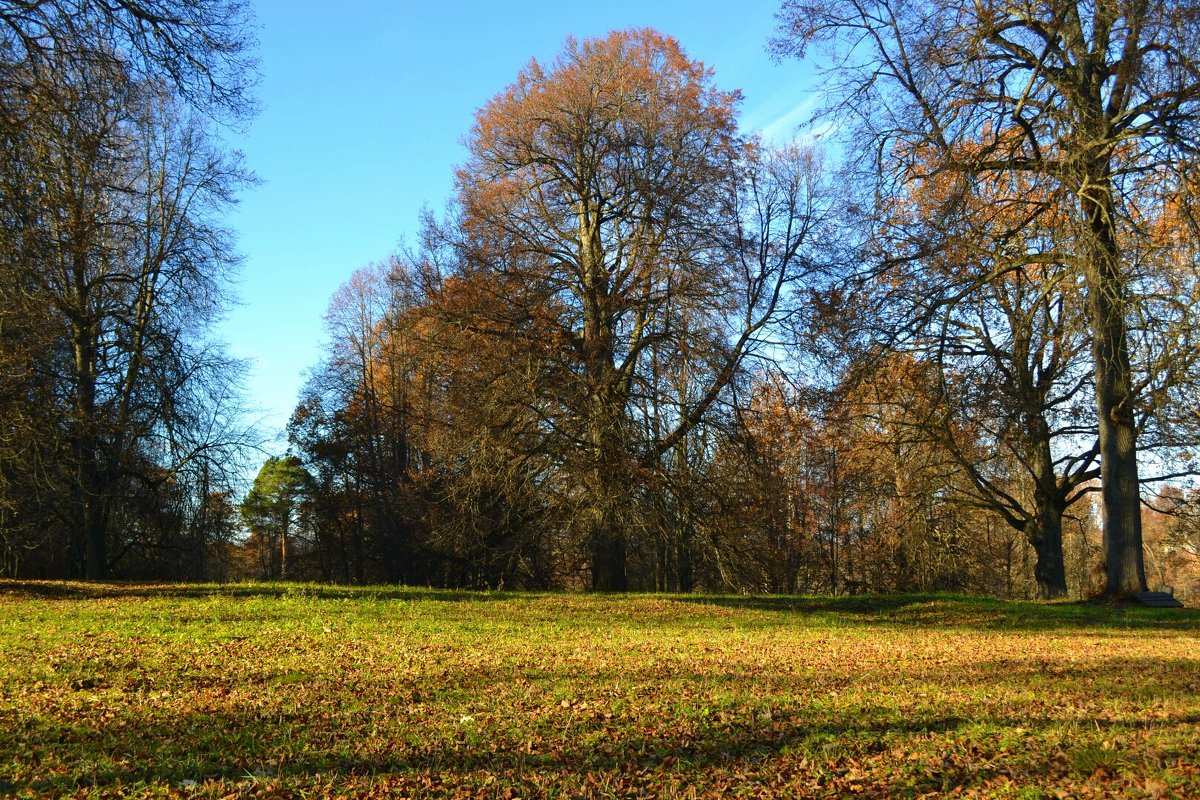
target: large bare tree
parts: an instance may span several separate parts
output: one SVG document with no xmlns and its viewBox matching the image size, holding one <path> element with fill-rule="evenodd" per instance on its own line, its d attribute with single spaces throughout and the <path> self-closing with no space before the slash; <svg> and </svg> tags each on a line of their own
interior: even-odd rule
<svg viewBox="0 0 1200 800">
<path fill-rule="evenodd" d="M 29 432 L 62 437 L 51 468 L 36 480 L 55 483 L 64 496 L 49 506 L 69 532 L 77 571 L 91 578 L 104 578 L 121 553 L 110 549 L 119 504 L 139 487 L 177 482 L 182 470 L 200 466 L 218 467 L 234 444 L 223 427 L 236 405 L 232 383 L 238 369 L 209 339 L 207 325 L 223 307 L 226 275 L 236 262 L 229 233 L 218 218 L 247 176 L 236 155 L 225 154 L 209 139 L 204 126 L 161 82 L 135 80 L 117 61 L 80 64 L 64 52 L 52 71 L 31 66 L 22 80 L 25 89 L 4 105 L 4 140 L 2 213 L 4 282 L 0 294 L 3 313 L 28 321 L 27 337 L 36 334 L 37 355 L 26 360 L 29 387 L 48 386 L 45 405 L 24 418 L 54 416 L 58 427 L 43 426 Z M 25 456 L 9 451 L 15 464 Z"/>
<path fill-rule="evenodd" d="M 779 54 L 805 56 L 816 48 L 834 57 L 828 74 L 829 106 L 869 148 L 856 150 L 879 179 L 880 198 L 921 176 L 950 171 L 967 179 L 1004 180 L 1005 174 L 1020 173 L 1043 188 L 1048 202 L 1029 210 L 1030 222 L 1044 214 L 1066 214 L 1073 246 L 1065 254 L 1028 253 L 1031 261 L 1061 260 L 1083 275 L 1091 341 L 1102 483 L 1107 594 L 1120 597 L 1146 588 L 1141 535 L 1137 409 L 1146 398 L 1131 358 L 1130 325 L 1139 297 L 1136 253 L 1146 230 L 1137 224 L 1154 198 L 1146 186 L 1166 181 L 1182 189 L 1195 184 L 1185 176 L 1194 169 L 1200 105 L 1200 10 L 1195 3 L 1164 0 L 1052 0 L 1048 2 L 963 2 L 959 0 L 871 0 L 850 3 L 790 0 L 783 5 L 775 48 Z M 943 297 L 948 303 L 988 275 L 979 273 L 958 284 Z"/>
<path fill-rule="evenodd" d="M 531 62 L 511 85 L 480 110 L 468 143 L 470 159 L 458 172 L 460 251 L 463 271 L 489 273 L 498 298 L 475 313 L 505 315 L 508 335 L 539 337 L 557 343 L 560 363 L 557 397 L 542 410 L 561 457 L 580 481 L 568 490 L 579 506 L 576 521 L 592 552 L 591 577 L 596 590 L 626 588 L 626 557 L 632 526 L 628 514 L 639 475 L 682 441 L 718 399 L 747 353 L 756 348 L 766 327 L 778 317 L 788 283 L 798 276 L 821 213 L 819 162 L 807 151 L 768 152 L 739 139 L 736 126 L 737 94 L 714 88 L 710 69 L 688 58 L 676 41 L 650 30 L 629 30 L 582 42 L 571 39 L 550 65 Z M 678 402 L 655 442 L 638 441 L 632 416 L 635 399 L 654 390 L 647 373 L 654 352 L 663 346 L 691 352 L 704 386 Z"/>
</svg>

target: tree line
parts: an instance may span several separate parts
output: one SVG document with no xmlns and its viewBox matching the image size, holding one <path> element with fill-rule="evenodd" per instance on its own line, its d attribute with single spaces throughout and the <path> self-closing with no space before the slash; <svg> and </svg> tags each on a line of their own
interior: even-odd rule
<svg viewBox="0 0 1200 800">
<path fill-rule="evenodd" d="M 1118 598 L 1148 588 L 1143 515 L 1152 528 L 1151 577 L 1157 583 L 1195 580 L 1194 496 L 1180 480 L 1194 473 L 1196 357 L 1190 313 L 1196 290 L 1195 144 L 1200 92 L 1193 5 L 1173 3 L 966 4 L 953 2 L 787 3 L 772 47 L 781 58 L 821 52 L 829 59 L 821 115 L 842 137 L 844 162 L 835 169 L 813 145 L 776 146 L 738 132 L 738 94 L 717 90 L 713 73 L 655 30 L 629 30 L 567 45 L 550 64 L 533 61 L 476 115 L 448 213 L 423 220 L 421 242 L 383 264 L 358 271 L 333 298 L 327 319 L 330 347 L 292 417 L 290 467 L 302 488 L 292 502 L 306 576 L 470 586 L 587 587 L 598 590 L 879 591 L 945 588 L 1051 598 L 1102 592 Z M 245 506 L 258 548 L 273 551 L 281 526 L 257 524 Z"/>
<path fill-rule="evenodd" d="M 12 1 L 0 1 L 0 419 L 0 575 L 105 578 L 113 575 L 191 579 L 222 577 L 222 544 L 232 544 L 237 523 L 231 480 L 245 435 L 238 430 L 238 365 L 213 338 L 209 329 L 226 303 L 227 279 L 237 260 L 223 217 L 250 176 L 237 154 L 222 147 L 212 128 L 244 119 L 252 109 L 253 49 L 247 12 L 235 0 Z"/>
<path fill-rule="evenodd" d="M 418 241 L 382 263 L 357 270 L 330 300 L 327 348 L 291 416 L 288 455 L 269 459 L 239 505 L 229 489 L 243 441 L 234 424 L 237 367 L 207 335 L 236 257 L 220 218 L 250 174 L 209 135 L 213 121 L 245 119 L 250 111 L 248 15 L 234 2 L 3 3 L 3 243 L 0 326 L 5 431 L 0 442 L 0 522 L 7 574 L 293 579 L 489 587 L 752 592 L 960 590 L 1015 596 L 1126 596 L 1152 585 L 1193 586 L 1200 554 L 1192 479 L 1197 435 L 1195 327 L 1200 10 L 1191 2 L 1128 0 L 1001 4 L 939 0 L 782 3 L 773 52 L 826 64 L 817 124 L 838 145 L 775 144 L 739 130 L 740 93 L 718 89 L 715 74 L 666 35 L 640 28 L 567 44 L 549 63 L 533 61 L 477 113 L 446 213 L 422 218 Z"/>
</svg>

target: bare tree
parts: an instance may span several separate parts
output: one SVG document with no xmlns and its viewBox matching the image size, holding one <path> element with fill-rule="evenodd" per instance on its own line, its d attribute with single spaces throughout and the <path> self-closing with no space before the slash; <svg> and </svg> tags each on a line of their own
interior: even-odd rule
<svg viewBox="0 0 1200 800">
<path fill-rule="evenodd" d="M 242 0 L 0 0 L 0 88 L 10 91 L 67 65 L 74 71 L 101 74 L 112 71 L 125 72 L 134 80 L 164 83 L 193 106 L 227 119 L 246 118 L 254 109 L 252 92 L 257 80 L 256 42 L 252 35 L 250 10 Z"/>
<path fill-rule="evenodd" d="M 767 326 L 778 318 L 787 286 L 802 270 L 802 254 L 819 219 L 819 162 L 809 152 L 767 153 L 736 138 L 736 95 L 713 88 L 710 69 L 688 59 L 676 42 L 651 30 L 616 32 L 598 40 L 570 41 L 548 69 L 532 61 L 511 85 L 480 111 L 468 144 L 472 156 L 458 174 L 461 269 L 494 275 L 495 302 L 474 312 L 506 316 L 506 335 L 544 337 L 557 344 L 560 363 L 557 397 L 544 413 L 567 471 L 580 479 L 570 492 L 578 503 L 577 521 L 592 553 L 591 582 L 597 590 L 625 589 L 631 511 L 638 475 L 678 445 L 717 401 L 748 353 L 756 348 Z M 656 442 L 637 442 L 632 412 L 634 397 L 653 390 L 646 371 L 659 344 L 692 351 L 705 387 L 677 406 Z M 538 319 L 546 329 L 521 322 Z"/>
<path fill-rule="evenodd" d="M 207 325 L 223 308 L 225 277 L 236 262 L 229 235 L 217 217 L 233 200 L 233 191 L 249 179 L 236 156 L 223 153 L 210 142 L 203 125 L 158 84 L 134 80 L 111 61 L 102 69 L 65 60 L 52 72 L 31 74 L 20 104 L 3 107 L 20 124 L 9 126 L 4 167 L 5 282 L 1 301 L 6 311 L 24 314 L 32 321 L 42 356 L 28 363 L 31 386 L 50 385 L 49 412 L 61 418 L 55 481 L 71 499 L 53 505 L 74 537 L 73 549 L 87 577 L 105 578 L 117 554 L 110 551 L 114 507 L 133 482 L 152 487 L 177 478 L 180 470 L 220 466 L 241 441 L 227 428 L 235 411 L 236 366 L 207 336 Z"/>
<path fill-rule="evenodd" d="M 777 53 L 802 56 L 821 46 L 836 59 L 828 85 L 830 106 L 869 147 L 859 151 L 880 178 L 877 186 L 885 194 L 919 176 L 944 172 L 1003 181 L 1006 174 L 1019 173 L 1045 184 L 1048 201 L 1028 215 L 1063 214 L 1070 221 L 1072 249 L 1053 258 L 1031 252 L 1032 260 L 1058 260 L 1078 270 L 1085 280 L 1102 477 L 1107 594 L 1119 597 L 1145 588 L 1141 535 L 1136 409 L 1146 398 L 1131 361 L 1129 326 L 1139 289 L 1129 254 L 1145 233 L 1136 222 L 1149 180 L 1194 169 L 1200 100 L 1200 20 L 1195 3 L 1133 0 L 1034 3 L 880 0 L 851 4 L 788 0 L 781 12 Z M 947 303 L 967 290 L 960 283 L 943 296 Z"/>
</svg>

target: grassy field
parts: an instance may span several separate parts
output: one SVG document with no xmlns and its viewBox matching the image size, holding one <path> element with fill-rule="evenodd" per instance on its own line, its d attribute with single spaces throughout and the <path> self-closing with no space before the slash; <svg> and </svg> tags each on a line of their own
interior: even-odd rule
<svg viewBox="0 0 1200 800">
<path fill-rule="evenodd" d="M 963 597 L 775 598 L 483 594 L 300 586 L 162 587 L 0 583 L 0 795 L 93 796 L 737 797 L 1200 797 L 1200 612 L 1011 603 Z"/>
</svg>

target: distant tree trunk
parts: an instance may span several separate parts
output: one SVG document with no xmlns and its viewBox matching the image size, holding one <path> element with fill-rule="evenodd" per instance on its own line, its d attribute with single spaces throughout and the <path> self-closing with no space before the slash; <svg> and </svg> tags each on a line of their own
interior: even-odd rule
<svg viewBox="0 0 1200 800">
<path fill-rule="evenodd" d="M 361 497 L 356 490 L 357 504 L 354 519 L 354 536 L 352 544 L 354 579 L 356 584 L 361 585 L 365 584 L 364 532 L 363 519 L 364 512 L 361 501 Z"/>
<path fill-rule="evenodd" d="M 281 580 L 287 580 L 289 576 L 289 520 L 285 518 L 281 521 L 280 540 L 280 576 Z"/>
</svg>

